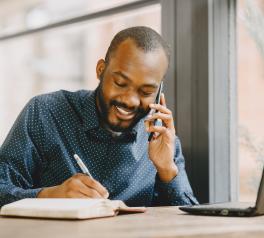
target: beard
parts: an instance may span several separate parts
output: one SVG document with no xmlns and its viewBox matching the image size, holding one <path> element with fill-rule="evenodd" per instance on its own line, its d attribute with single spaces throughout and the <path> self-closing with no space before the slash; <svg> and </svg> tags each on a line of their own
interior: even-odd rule
<svg viewBox="0 0 264 238">
<path fill-rule="evenodd" d="M 115 132 L 127 132 L 131 131 L 136 124 L 144 117 L 149 113 L 150 109 L 145 110 L 145 109 L 141 107 L 133 108 L 128 106 L 124 103 L 118 101 L 114 99 L 111 100 L 107 103 L 104 97 L 103 88 L 103 78 L 101 78 L 100 81 L 98 88 L 96 90 L 96 94 L 98 101 L 99 106 L 98 111 L 99 111 L 100 123 L 101 121 L 103 127 L 108 128 L 111 130 Z M 130 124 L 126 126 L 122 125 L 122 120 L 116 121 L 118 122 L 111 122 L 109 118 L 109 117 L 112 107 L 121 107 L 130 111 L 133 111 L 135 114 L 134 118 L 131 120 Z"/>
</svg>

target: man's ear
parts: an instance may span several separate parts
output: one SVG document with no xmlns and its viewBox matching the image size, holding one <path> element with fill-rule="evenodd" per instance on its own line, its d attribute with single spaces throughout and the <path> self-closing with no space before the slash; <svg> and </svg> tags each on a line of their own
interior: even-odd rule
<svg viewBox="0 0 264 238">
<path fill-rule="evenodd" d="M 96 70 L 96 74 L 98 79 L 100 80 L 100 79 L 104 72 L 105 68 L 106 65 L 104 60 L 102 59 L 100 59 L 97 63 Z"/>
</svg>

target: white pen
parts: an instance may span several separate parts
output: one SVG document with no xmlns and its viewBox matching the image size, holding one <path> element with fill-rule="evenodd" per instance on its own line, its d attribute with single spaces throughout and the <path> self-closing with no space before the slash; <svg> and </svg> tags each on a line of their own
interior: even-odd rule
<svg viewBox="0 0 264 238">
<path fill-rule="evenodd" d="M 90 173 L 88 169 L 80 158 L 77 154 L 74 154 L 74 157 L 76 161 L 83 173 L 87 175 L 93 179 L 93 177 Z"/>
</svg>

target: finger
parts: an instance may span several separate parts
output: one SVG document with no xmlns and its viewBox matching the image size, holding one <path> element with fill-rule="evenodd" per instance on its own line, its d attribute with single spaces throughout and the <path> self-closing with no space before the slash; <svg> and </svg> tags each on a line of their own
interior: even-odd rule
<svg viewBox="0 0 264 238">
<path fill-rule="evenodd" d="M 148 131 L 149 132 L 157 132 L 158 134 L 162 134 L 166 132 L 167 130 L 168 129 L 162 126 L 151 126 Z"/>
<path fill-rule="evenodd" d="M 89 198 L 87 196 L 80 192 L 77 192 L 72 191 L 68 192 L 66 197 L 69 198 Z"/>
<path fill-rule="evenodd" d="M 85 196 L 91 198 L 107 198 L 105 197 L 104 197 L 100 194 L 94 189 L 90 188 L 86 186 L 86 188 L 81 189 L 80 192 Z"/>
<path fill-rule="evenodd" d="M 160 112 L 167 114 L 172 114 L 172 113 L 166 106 L 159 104 L 149 104 L 149 107 L 152 109 L 158 110 Z"/>
<path fill-rule="evenodd" d="M 148 121 L 152 122 L 156 119 L 158 119 L 162 120 L 163 123 L 166 128 L 167 126 L 167 128 L 175 130 L 174 127 L 174 123 L 173 118 L 171 114 L 167 114 L 161 113 L 157 112 L 159 113 L 156 113 L 152 115 L 147 116 L 146 121 Z M 154 123 L 149 123 L 148 127 L 149 126 L 150 126 Z"/>
<path fill-rule="evenodd" d="M 78 181 L 80 182 L 79 187 L 78 186 L 79 192 L 80 192 L 87 197 L 94 198 L 104 198 L 104 196 L 103 196 L 98 192 L 94 189 L 90 187 L 83 183 L 83 181 L 79 180 Z"/>
<path fill-rule="evenodd" d="M 87 196 L 81 193 L 78 193 L 76 197 L 76 198 L 80 198 L 87 199 Z"/>
<path fill-rule="evenodd" d="M 160 104 L 166 107 L 167 107 L 166 104 L 165 96 L 163 92 L 161 95 L 160 102 Z"/>
<path fill-rule="evenodd" d="M 157 112 L 159 113 L 155 113 L 152 115 L 147 116 L 146 121 L 152 121 L 156 119 L 160 119 L 164 121 L 172 120 L 173 119 L 172 116 L 173 115 L 161 113 Z"/>
<path fill-rule="evenodd" d="M 70 178 L 66 184 L 66 193 L 68 197 L 69 195 L 70 194 L 75 193 L 79 193 L 79 192 L 83 194 L 87 197 L 98 197 L 103 198 L 103 196 L 97 192 L 95 194 L 89 190 L 91 190 L 94 189 L 86 185 L 83 181 L 83 177 L 87 177 L 86 175 L 82 174 L 75 174 L 71 179 Z"/>
<path fill-rule="evenodd" d="M 109 194 L 106 188 L 100 183 L 94 179 L 93 179 L 86 175 L 82 175 L 84 176 L 80 176 L 80 178 L 84 184 L 91 188 L 95 190 L 102 196 L 105 198 L 106 198 L 110 195 Z"/>
<path fill-rule="evenodd" d="M 150 120 L 146 119 L 145 119 L 144 123 L 145 127 L 145 130 L 148 131 L 150 126 L 154 123 Z"/>
<path fill-rule="evenodd" d="M 145 120 L 144 123 L 146 132 L 147 131 L 148 131 L 150 125 L 150 121 Z"/>
<path fill-rule="evenodd" d="M 158 138 L 160 135 L 159 133 L 155 132 L 154 133 L 153 138 L 154 140 Z"/>
</svg>

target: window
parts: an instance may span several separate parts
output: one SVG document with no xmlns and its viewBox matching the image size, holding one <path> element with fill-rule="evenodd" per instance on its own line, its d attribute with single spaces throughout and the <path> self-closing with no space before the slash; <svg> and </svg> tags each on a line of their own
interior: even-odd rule
<svg viewBox="0 0 264 238">
<path fill-rule="evenodd" d="M 1 145 L 18 114 L 29 99 L 36 95 L 62 89 L 72 90 L 85 89 L 94 89 L 98 83 L 95 72 L 95 67 L 98 60 L 104 57 L 110 42 L 114 35 L 119 31 L 127 27 L 138 25 L 145 25 L 151 27 L 161 33 L 161 7 L 159 3 L 156 4 L 151 3 L 137 8 L 129 9 L 124 8 L 110 15 L 105 14 L 99 17 L 95 17 L 89 20 L 41 31 L 31 34 L 2 41 L 0 41 L 0 100 L 2 113 L 0 115 L 0 143 Z M 63 1 L 38 1 L 38 4 L 48 6 L 52 9 L 58 11 L 59 6 L 63 6 L 62 10 L 69 13 L 72 5 L 79 5 L 76 3 L 81 3 L 79 10 L 86 6 L 90 11 L 108 7 L 112 7 L 121 1 L 112 1 L 113 4 L 109 4 L 111 1 L 100 1 L 101 4 L 95 4 L 99 1 L 71 1 Z M 28 5 L 33 3 L 28 0 L 21 4 L 17 4 L 16 14 L 23 14 L 28 9 Z M 7 1 L 4 6 L 8 9 L 8 3 L 15 4 L 11 1 Z M 33 1 L 35 5 L 37 1 Z"/>
<path fill-rule="evenodd" d="M 264 79 L 264 0 L 238 0 L 238 7 L 237 23 L 238 35 L 238 55 L 237 59 L 238 71 L 238 115 L 239 137 L 240 185 L 240 201 L 255 201 L 258 187 L 261 177 L 264 159 Z"/>
<path fill-rule="evenodd" d="M 263 0 L 220 0 L 216 1 L 200 0 L 145 0 L 139 1 L 129 0 L 125 1 L 115 0 L 103 1 L 73 0 L 69 1 L 55 0 L 35 0 L 13 1 L 0 2 L 0 105 L 3 112 L 0 116 L 0 144 L 1 144 L 17 115 L 28 99 L 37 94 L 62 88 L 72 90 L 83 88 L 92 89 L 96 87 L 95 67 L 96 61 L 104 56 L 108 45 L 114 34 L 125 27 L 142 24 L 150 26 L 160 32 L 170 44 L 172 49 L 171 63 L 164 86 L 168 104 L 174 114 L 177 132 L 181 140 L 188 174 L 194 191 L 200 202 L 216 202 L 237 200 L 239 185 L 238 181 L 239 175 L 237 150 L 239 149 L 241 200 L 249 197 L 252 201 L 261 170 L 263 153 L 264 117 L 262 108 L 263 96 L 263 38 L 259 37 L 263 32 Z M 262 18 L 250 25 L 256 13 Z M 13 33 L 13 38 L 4 39 L 1 35 Z M 72 16 L 78 14 L 88 14 L 83 19 Z M 15 36 L 20 31 L 27 33 L 20 37 Z M 248 7 L 255 8 L 256 12 L 247 11 Z M 8 9 L 15 5 L 12 15 Z M 59 20 L 59 27 L 52 25 Z M 49 25 L 54 27 L 43 29 Z M 238 39 L 236 34 L 238 28 Z"/>
<path fill-rule="evenodd" d="M 7 1 L 2 1 L 0 11 L 1 18 L 0 19 L 0 30 L 1 34 L 14 33 L 18 31 L 27 30 L 38 27 L 44 26 L 55 22 L 60 20 L 67 19 L 71 17 L 75 17 L 83 14 L 87 14 L 105 10 L 109 9 L 109 8 L 121 6 L 127 3 L 134 2 L 137 0 L 74 0 L 67 1 L 61 0 L 22 0 L 18 1 L 14 0 Z"/>
</svg>

